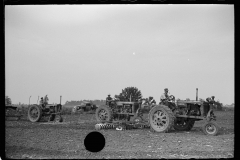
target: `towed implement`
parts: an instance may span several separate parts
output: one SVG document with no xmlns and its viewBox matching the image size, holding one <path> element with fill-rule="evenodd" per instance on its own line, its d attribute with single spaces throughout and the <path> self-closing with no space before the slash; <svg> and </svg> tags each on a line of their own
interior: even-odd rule
<svg viewBox="0 0 240 160">
<path fill-rule="evenodd" d="M 116 126 L 136 125 L 136 124 L 144 126 L 149 126 L 151 130 L 155 132 L 164 133 L 168 132 L 172 129 L 179 131 L 190 131 L 194 125 L 195 121 L 203 120 L 206 122 L 202 126 L 203 132 L 208 135 L 218 135 L 219 127 L 216 122 L 216 117 L 213 112 L 210 102 L 206 102 L 198 101 L 197 97 L 196 100 L 178 100 L 175 104 L 174 100 L 174 96 L 169 96 L 168 103 L 153 104 L 149 107 L 150 109 L 148 116 L 148 120 L 146 121 L 143 119 L 142 114 L 143 105 L 138 102 L 130 102 L 112 101 L 107 105 L 103 105 L 98 107 L 96 111 L 96 118 L 98 122 L 102 123 L 110 123 Z"/>
<path fill-rule="evenodd" d="M 21 120 L 20 119 L 23 115 L 22 116 L 22 111 L 20 106 L 15 106 L 17 105 L 8 104 L 10 105 L 5 105 L 5 118 L 10 117 L 17 117 L 17 120 Z"/>
<path fill-rule="evenodd" d="M 28 119 L 32 122 L 38 122 L 43 118 L 47 117 L 48 119 L 48 121 L 52 121 L 61 122 L 63 121 L 63 119 L 61 115 L 62 110 L 61 99 L 62 96 L 60 96 L 60 104 L 47 104 L 46 106 L 42 105 L 36 104 L 29 105 L 28 114 Z"/>
</svg>

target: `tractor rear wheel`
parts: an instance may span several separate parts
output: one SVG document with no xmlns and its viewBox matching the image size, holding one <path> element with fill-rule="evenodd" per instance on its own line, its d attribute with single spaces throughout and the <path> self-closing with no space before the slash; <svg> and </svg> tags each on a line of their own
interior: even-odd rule
<svg viewBox="0 0 240 160">
<path fill-rule="evenodd" d="M 33 105 L 29 107 L 28 112 L 28 119 L 32 122 L 36 122 L 40 121 L 40 120 L 42 116 L 42 110 L 40 106 L 36 105 Z"/>
<path fill-rule="evenodd" d="M 111 121 L 112 119 L 112 111 L 110 107 L 106 105 L 101 105 L 103 106 L 99 106 L 96 110 L 95 116 L 96 116 L 97 121 L 102 122 L 107 121 Z"/>
<path fill-rule="evenodd" d="M 173 126 L 174 122 L 174 118 L 175 118 L 171 110 L 167 106 L 163 105 L 156 105 L 150 110 L 149 115 L 149 120 L 150 128 L 152 131 L 159 132 L 165 132 L 165 133 L 170 131 L 170 130 Z"/>
<path fill-rule="evenodd" d="M 193 119 L 185 118 L 176 118 L 174 122 L 174 124 L 173 128 L 178 131 L 188 131 L 192 129 L 194 125 L 195 121 Z"/>
</svg>

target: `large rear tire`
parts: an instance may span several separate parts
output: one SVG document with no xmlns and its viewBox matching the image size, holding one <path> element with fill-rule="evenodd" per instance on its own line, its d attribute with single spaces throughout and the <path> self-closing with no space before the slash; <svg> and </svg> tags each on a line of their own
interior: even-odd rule
<svg viewBox="0 0 240 160">
<path fill-rule="evenodd" d="M 189 131 L 193 128 L 195 121 L 193 119 L 185 118 L 176 118 L 174 122 L 174 124 L 173 128 L 178 131 Z"/>
<path fill-rule="evenodd" d="M 101 105 L 103 106 L 99 106 L 96 110 L 95 114 L 96 118 L 97 121 L 100 122 L 111 121 L 112 119 L 112 111 L 110 107 L 106 105 Z"/>
<path fill-rule="evenodd" d="M 170 131 L 170 130 L 173 126 L 174 122 L 174 118 L 175 118 L 172 112 L 167 106 L 163 105 L 156 105 L 150 110 L 149 115 L 149 119 L 150 129 L 153 131 L 157 132 L 161 132 L 165 133 Z"/>
<path fill-rule="evenodd" d="M 36 105 L 33 105 L 29 107 L 28 112 L 28 119 L 32 122 L 36 122 L 40 121 L 40 120 L 42 116 L 42 111 L 41 107 Z"/>
</svg>

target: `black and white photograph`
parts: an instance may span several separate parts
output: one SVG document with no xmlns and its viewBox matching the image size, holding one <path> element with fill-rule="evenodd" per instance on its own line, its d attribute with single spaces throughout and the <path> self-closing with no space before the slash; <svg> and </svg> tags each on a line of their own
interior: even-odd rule
<svg viewBox="0 0 240 160">
<path fill-rule="evenodd" d="M 5 158 L 16 159 L 159 159 L 185 159 L 234 158 L 234 144 L 235 134 L 234 130 L 235 96 L 235 76 L 234 51 L 235 47 L 234 4 L 123 4 L 39 5 L 4 5 L 5 87 Z"/>
</svg>

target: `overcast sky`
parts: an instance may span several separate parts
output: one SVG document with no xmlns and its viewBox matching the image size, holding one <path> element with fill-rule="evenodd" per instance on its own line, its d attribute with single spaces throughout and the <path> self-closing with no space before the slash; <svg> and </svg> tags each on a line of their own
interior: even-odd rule
<svg viewBox="0 0 240 160">
<path fill-rule="evenodd" d="M 49 103 L 59 103 L 60 95 L 62 95 L 62 102 L 74 100 L 84 100 L 105 99 L 108 94 L 114 95 L 120 93 L 122 89 L 132 86 L 141 90 L 143 97 L 153 96 L 157 103 L 160 101 L 160 95 L 164 92 L 164 88 L 168 88 L 170 93 L 177 98 L 184 99 L 189 98 L 194 100 L 196 96 L 196 88 L 198 88 L 198 94 L 200 98 L 206 98 L 213 95 L 223 103 L 232 104 L 234 100 L 234 5 L 228 5 L 40 5 L 25 5 L 17 6 L 5 6 L 5 79 L 6 95 L 12 99 L 12 103 L 28 103 L 30 95 L 32 104 L 37 102 L 38 96 L 42 97 L 48 94 Z"/>
</svg>

